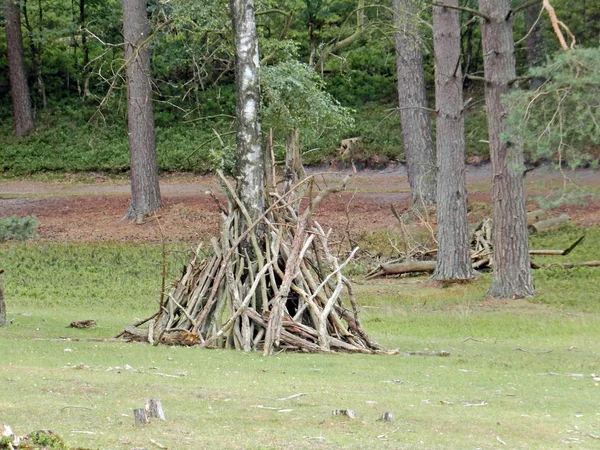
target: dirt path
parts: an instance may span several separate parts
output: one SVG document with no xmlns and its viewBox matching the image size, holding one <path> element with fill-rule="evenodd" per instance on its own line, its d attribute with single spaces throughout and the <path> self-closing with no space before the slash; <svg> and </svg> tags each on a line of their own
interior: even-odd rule
<svg viewBox="0 0 600 450">
<path fill-rule="evenodd" d="M 160 231 L 154 218 L 139 226 L 120 219 L 128 207 L 129 187 L 127 179 L 112 180 L 99 174 L 73 177 L 66 176 L 64 180 L 48 182 L 0 180 L 0 217 L 34 215 L 41 221 L 38 231 L 42 240 L 91 242 L 98 241 L 160 242 Z M 349 172 L 327 172 L 317 179 L 320 186 L 338 182 L 346 175 L 352 175 L 347 191 L 327 198 L 318 210 L 317 220 L 325 226 L 345 229 L 349 225 L 355 235 L 375 230 L 396 230 L 396 221 L 389 211 L 392 203 L 401 211 L 409 207 L 410 199 L 406 173 L 403 166 L 394 166 L 381 171 L 368 170 L 353 174 Z M 196 243 L 218 233 L 220 218 L 218 209 L 206 191 L 220 192 L 215 177 L 183 174 L 165 176 L 160 180 L 164 204 L 159 215 L 160 224 L 168 241 Z M 561 173 L 547 169 L 537 169 L 527 176 L 528 191 L 536 195 L 551 195 L 562 186 L 564 179 Z M 598 224 L 600 215 L 600 202 L 597 195 L 580 204 L 560 207 L 552 214 L 569 213 L 575 222 L 586 226 Z M 489 166 L 469 167 L 467 174 L 471 202 L 489 203 Z M 591 170 L 567 173 L 578 185 L 596 188 L 600 185 L 600 174 Z"/>
</svg>

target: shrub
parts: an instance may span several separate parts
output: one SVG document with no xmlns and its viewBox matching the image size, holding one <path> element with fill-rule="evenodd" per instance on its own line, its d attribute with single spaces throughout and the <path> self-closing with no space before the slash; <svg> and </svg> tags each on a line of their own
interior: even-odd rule
<svg viewBox="0 0 600 450">
<path fill-rule="evenodd" d="M 36 229 L 39 223 L 37 219 L 33 216 L 31 216 L 20 218 L 12 216 L 7 218 L 0 218 L 0 242 L 11 240 L 23 241 L 37 237 Z"/>
</svg>

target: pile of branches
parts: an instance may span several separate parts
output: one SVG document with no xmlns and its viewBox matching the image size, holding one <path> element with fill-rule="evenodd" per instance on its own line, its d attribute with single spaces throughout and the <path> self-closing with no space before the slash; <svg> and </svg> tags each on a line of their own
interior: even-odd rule
<svg viewBox="0 0 600 450">
<path fill-rule="evenodd" d="M 420 248 L 407 252 L 407 256 L 403 257 L 399 263 L 397 260 L 381 264 L 366 275 L 366 279 L 389 276 L 400 276 L 405 274 L 430 273 L 434 271 L 437 263 L 434 258 L 438 248 L 426 249 Z M 491 218 L 487 218 L 471 227 L 471 252 L 472 268 L 479 270 L 488 270 L 493 269 L 493 250 L 491 234 L 492 222 Z M 550 256 L 566 256 L 584 240 L 585 234 L 575 241 L 567 248 L 563 250 L 549 250 L 545 249 L 529 250 L 529 255 Z M 555 267 L 571 268 L 584 266 L 589 267 L 600 267 L 600 261 L 592 261 L 573 263 L 556 264 L 556 263 L 544 265 L 531 261 L 531 268 L 536 269 Z M 550 229 L 557 224 L 562 225 L 569 219 L 562 216 L 558 218 L 535 222 L 530 228 L 531 233 L 540 230 Z"/>
<path fill-rule="evenodd" d="M 350 282 L 341 272 L 359 249 L 354 248 L 343 262 L 333 255 L 328 244 L 329 234 L 311 216 L 320 202 L 329 194 L 343 189 L 347 180 L 341 186 L 324 189 L 313 197 L 314 177 L 307 177 L 281 194 L 274 189 L 270 196 L 270 205 L 261 217 L 253 221 L 229 181 L 219 174 L 228 198 L 228 208 L 221 207 L 223 224 L 220 239 L 212 239 L 212 256 L 203 259 L 198 248 L 181 277 L 161 302 L 159 310 L 153 316 L 127 328 L 119 335 L 130 340 L 145 341 L 154 344 L 196 345 L 207 348 L 229 348 L 247 351 L 258 350 L 267 355 L 283 350 L 311 352 L 326 352 L 337 351 L 370 353 L 386 351 L 367 335 L 360 323 L 358 308 Z"/>
</svg>

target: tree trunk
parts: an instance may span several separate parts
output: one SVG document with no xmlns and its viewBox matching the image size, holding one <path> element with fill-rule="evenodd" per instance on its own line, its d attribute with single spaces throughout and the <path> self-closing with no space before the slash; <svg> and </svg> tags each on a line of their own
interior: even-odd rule
<svg viewBox="0 0 600 450">
<path fill-rule="evenodd" d="M 83 55 L 82 73 L 81 76 L 82 77 L 83 97 L 90 97 L 89 84 L 90 73 L 89 66 L 89 49 L 87 43 L 87 32 L 85 31 L 86 23 L 85 0 L 79 0 L 79 21 L 81 37 L 81 44 Z"/>
<path fill-rule="evenodd" d="M 484 60 L 486 109 L 488 117 L 488 122 L 492 176 L 492 212 L 493 216 L 492 241 L 494 252 L 494 266 L 492 286 L 488 292 L 489 296 L 505 298 L 515 298 L 535 295 L 535 291 L 530 267 L 524 186 L 524 164 L 522 148 L 520 142 L 508 138 L 511 134 L 504 120 L 508 114 L 507 107 L 502 101 L 502 96 L 509 91 L 509 83 L 516 77 L 512 18 L 510 11 L 510 0 L 480 0 L 480 10 L 491 19 L 482 23 L 482 41 Z"/>
<path fill-rule="evenodd" d="M 256 28 L 254 4 L 254 0 L 231 0 L 230 4 L 234 35 L 235 54 L 236 104 L 237 132 L 237 169 L 239 178 L 238 189 L 238 194 L 252 221 L 261 216 L 265 209 L 264 189 L 264 159 L 261 135 L 259 75 L 259 57 L 258 38 Z"/>
<path fill-rule="evenodd" d="M 420 207 L 434 204 L 436 199 L 436 164 L 431 125 L 430 114 L 427 110 L 422 47 L 417 24 L 417 10 L 415 0 L 393 0 L 394 16 L 394 21 L 396 28 L 395 39 L 398 92 L 403 143 L 408 170 L 408 177 L 414 206 Z"/>
<path fill-rule="evenodd" d="M 540 17 L 540 5 L 536 4 L 525 9 L 525 33 L 527 33 L 526 44 L 527 63 L 529 68 L 541 66 L 544 62 L 544 53 L 545 53 L 543 36 L 539 19 Z M 530 89 L 534 90 L 538 88 L 543 84 L 544 80 L 542 77 L 535 77 L 530 80 L 529 85 Z"/>
<path fill-rule="evenodd" d="M 20 5 L 13 0 L 4 0 L 5 16 L 6 23 L 5 28 L 6 33 L 7 53 L 12 102 L 13 106 L 13 126 L 15 134 L 18 138 L 24 136 L 34 129 L 33 112 L 32 113 L 31 101 L 25 68 L 24 54 L 20 18 Z"/>
<path fill-rule="evenodd" d="M 145 0 L 123 0 L 123 20 L 127 82 L 128 110 L 128 128 L 131 163 L 131 201 L 125 217 L 129 219 L 140 219 L 149 215 L 161 207 L 161 201 L 158 174 L 152 103 L 152 95 L 149 45 L 150 29 L 147 17 L 147 6 Z"/>
<path fill-rule="evenodd" d="M 465 149 L 462 87 L 460 27 L 458 10 L 434 6 L 433 15 L 435 66 L 436 109 L 438 178 L 437 195 L 438 240 L 439 246 L 436 270 L 432 276 L 433 280 L 449 280 L 473 278 L 473 273 L 470 252 L 470 237 L 467 216 L 467 196 L 465 166 Z M 458 0 L 442 0 L 438 2 L 453 6 L 458 6 Z"/>
</svg>

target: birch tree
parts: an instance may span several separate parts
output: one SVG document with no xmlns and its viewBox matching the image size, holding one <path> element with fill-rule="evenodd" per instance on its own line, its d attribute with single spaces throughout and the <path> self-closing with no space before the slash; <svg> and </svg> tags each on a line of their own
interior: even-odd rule
<svg viewBox="0 0 600 450">
<path fill-rule="evenodd" d="M 265 206 L 264 193 L 264 155 L 261 134 L 260 109 L 259 56 L 258 39 L 256 27 L 254 0 L 231 0 L 230 3 L 234 37 L 235 51 L 236 110 L 237 130 L 237 153 L 238 195 L 253 221 L 263 213 Z"/>
</svg>

